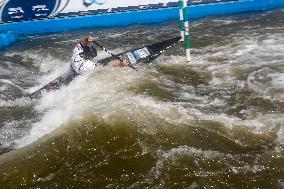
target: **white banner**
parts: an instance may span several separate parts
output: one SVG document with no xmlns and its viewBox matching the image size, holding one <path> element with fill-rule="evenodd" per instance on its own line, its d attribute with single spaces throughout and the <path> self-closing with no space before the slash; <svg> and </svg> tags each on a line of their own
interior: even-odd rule
<svg viewBox="0 0 284 189">
<path fill-rule="evenodd" d="M 157 4 L 161 3 L 166 4 L 170 2 L 176 2 L 179 0 L 70 0 L 68 4 L 64 10 L 61 11 L 64 12 L 69 12 L 84 11 L 102 9 L 106 9 L 122 7 L 137 6 L 142 5 Z"/>
</svg>

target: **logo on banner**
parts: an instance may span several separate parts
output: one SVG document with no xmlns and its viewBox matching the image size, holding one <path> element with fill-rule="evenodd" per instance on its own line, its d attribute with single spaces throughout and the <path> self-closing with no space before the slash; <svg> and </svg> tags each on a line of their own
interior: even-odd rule
<svg viewBox="0 0 284 189">
<path fill-rule="evenodd" d="M 98 5 L 102 5 L 106 3 L 106 0 L 83 0 L 83 2 L 84 6 L 88 7 L 94 4 Z"/>
<path fill-rule="evenodd" d="M 61 11 L 67 4 L 70 1 L 68 0 L 30 0 L 26 1 L 12 0 L 8 0 L 4 1 L 1 1 L 4 3 L 0 4 L 0 11 L 1 21 L 5 22 L 12 21 L 14 22 L 19 21 L 36 19 L 41 18 L 45 18 L 52 15 L 57 11 Z"/>
</svg>

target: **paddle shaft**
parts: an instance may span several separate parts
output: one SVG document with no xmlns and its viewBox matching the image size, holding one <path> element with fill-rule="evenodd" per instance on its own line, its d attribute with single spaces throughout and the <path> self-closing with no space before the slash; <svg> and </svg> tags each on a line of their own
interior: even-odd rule
<svg viewBox="0 0 284 189">
<path fill-rule="evenodd" d="M 95 41 L 93 41 L 93 43 L 100 47 L 102 49 L 109 54 L 120 61 L 122 64 L 123 61 L 120 57 L 107 50 L 106 48 L 99 44 Z M 137 69 L 132 65 L 131 64 L 129 61 L 128 66 L 137 71 Z"/>
</svg>

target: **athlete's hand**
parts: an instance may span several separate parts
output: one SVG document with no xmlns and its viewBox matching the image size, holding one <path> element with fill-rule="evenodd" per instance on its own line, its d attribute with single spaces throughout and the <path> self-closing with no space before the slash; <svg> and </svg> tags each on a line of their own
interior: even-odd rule
<svg viewBox="0 0 284 189">
<path fill-rule="evenodd" d="M 122 64 L 125 66 L 128 66 L 129 62 L 128 60 L 123 60 Z"/>
<path fill-rule="evenodd" d="M 113 66 L 116 67 L 123 67 L 128 66 L 129 62 L 128 60 L 122 60 L 122 63 L 121 60 L 113 60 L 112 63 Z"/>
</svg>

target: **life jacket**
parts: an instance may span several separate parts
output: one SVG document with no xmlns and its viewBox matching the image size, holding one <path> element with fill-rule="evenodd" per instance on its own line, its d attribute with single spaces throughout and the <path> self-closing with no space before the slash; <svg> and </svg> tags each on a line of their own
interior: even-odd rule
<svg viewBox="0 0 284 189">
<path fill-rule="evenodd" d="M 93 46 L 82 46 L 82 44 L 80 44 L 83 49 L 83 52 L 80 53 L 80 57 L 81 56 L 85 59 L 90 60 L 97 56 L 97 51 L 95 47 Z"/>
<path fill-rule="evenodd" d="M 91 59 L 93 59 L 97 54 L 97 52 L 95 48 L 94 47 L 90 47 L 81 43 L 80 43 L 78 44 L 77 44 L 73 51 L 73 53 L 71 59 L 71 68 L 75 73 L 79 74 L 88 70 L 93 69 L 97 66 L 97 62 L 92 62 Z"/>
</svg>

